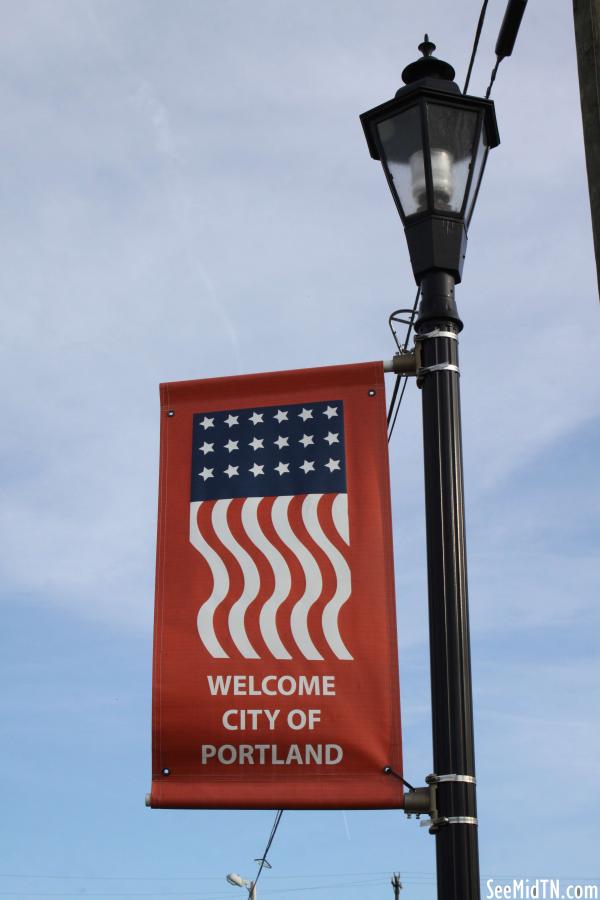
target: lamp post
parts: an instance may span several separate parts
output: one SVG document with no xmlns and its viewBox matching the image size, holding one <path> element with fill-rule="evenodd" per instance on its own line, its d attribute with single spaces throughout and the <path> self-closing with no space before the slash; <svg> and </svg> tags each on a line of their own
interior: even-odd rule
<svg viewBox="0 0 600 900">
<path fill-rule="evenodd" d="M 438 900 L 478 900 L 480 894 L 466 562 L 457 334 L 463 329 L 454 298 L 454 285 L 461 280 L 468 230 L 489 150 L 500 144 L 492 101 L 462 94 L 454 81 L 454 68 L 432 55 L 436 47 L 426 37 L 419 47 L 423 56 L 402 71 L 404 85 L 394 98 L 360 116 L 372 157 L 380 161 L 404 226 L 414 275 L 422 291 L 415 329 L 420 348 L 419 386 L 422 390 L 432 711 L 433 760 L 437 787 L 437 818 L 431 830 L 436 836 Z"/>
</svg>

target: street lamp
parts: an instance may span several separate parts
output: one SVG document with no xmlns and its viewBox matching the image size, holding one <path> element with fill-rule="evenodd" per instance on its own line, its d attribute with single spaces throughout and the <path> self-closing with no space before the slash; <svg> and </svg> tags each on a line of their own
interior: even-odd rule
<svg viewBox="0 0 600 900">
<path fill-rule="evenodd" d="M 426 36 L 420 47 L 423 57 L 403 69 L 404 87 L 389 101 L 360 116 L 372 158 L 380 160 L 404 227 L 414 275 L 422 293 L 415 329 L 419 346 L 417 380 L 422 392 L 434 775 L 427 780 L 437 788 L 431 831 L 436 837 L 438 900 L 479 900 L 479 874 L 465 534 L 457 335 L 462 328 L 454 297 L 454 285 L 461 280 L 468 230 L 489 150 L 500 144 L 492 101 L 462 94 L 454 81 L 454 68 L 432 55 L 435 47 Z"/>
<path fill-rule="evenodd" d="M 426 37 L 419 47 L 423 56 L 403 70 L 402 77 L 405 84 L 392 99 L 363 114 L 361 118 L 371 156 L 381 162 L 398 211 L 404 224 L 415 280 L 419 283 L 432 270 L 442 270 L 451 274 L 457 283 L 461 280 L 468 226 L 470 222 L 489 150 L 500 143 L 492 101 L 462 94 L 454 81 L 454 69 L 449 64 L 432 56 L 435 45 Z"/>
<path fill-rule="evenodd" d="M 247 888 L 249 895 L 249 900 L 256 900 L 256 891 L 255 882 L 244 878 L 235 873 L 229 873 L 226 877 L 226 881 L 235 886 Z"/>
</svg>

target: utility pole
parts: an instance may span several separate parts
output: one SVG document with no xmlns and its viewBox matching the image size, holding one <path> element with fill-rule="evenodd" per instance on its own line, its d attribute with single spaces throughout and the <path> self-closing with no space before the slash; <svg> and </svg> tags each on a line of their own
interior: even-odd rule
<svg viewBox="0 0 600 900">
<path fill-rule="evenodd" d="M 394 873 L 391 880 L 391 884 L 393 888 L 395 900 L 400 900 L 400 892 L 403 886 L 400 880 L 400 873 Z"/>
<path fill-rule="evenodd" d="M 584 141 L 594 243 L 599 291 L 600 293 L 600 0 L 573 0 L 574 21 Z"/>
</svg>

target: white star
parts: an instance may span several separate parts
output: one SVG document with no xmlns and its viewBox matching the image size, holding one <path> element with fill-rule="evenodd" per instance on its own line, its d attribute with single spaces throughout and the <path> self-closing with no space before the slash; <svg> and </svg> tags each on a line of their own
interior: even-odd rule
<svg viewBox="0 0 600 900">
<path fill-rule="evenodd" d="M 228 414 L 230 415 L 225 419 L 225 424 L 226 424 L 230 427 L 234 426 L 232 425 L 237 425 L 238 423 L 239 416 L 233 416 L 232 414 Z"/>
<path fill-rule="evenodd" d="M 264 465 L 259 465 L 255 463 L 248 471 L 250 472 L 256 477 L 259 475 L 263 475 L 264 473 L 263 468 L 264 470 Z"/>
<path fill-rule="evenodd" d="M 202 446 L 199 448 L 205 455 L 208 453 L 213 452 L 214 448 L 214 443 L 212 443 L 204 442 Z"/>
<path fill-rule="evenodd" d="M 209 428 L 214 427 L 214 418 L 210 418 L 206 416 L 205 415 L 203 419 L 200 423 L 200 424 L 205 430 Z"/>
<path fill-rule="evenodd" d="M 253 449 L 255 451 L 258 449 L 264 449 L 263 445 L 264 439 L 259 439 L 255 437 L 249 444 Z"/>
<path fill-rule="evenodd" d="M 224 470 L 224 474 L 226 474 L 230 479 L 232 476 L 236 476 L 240 473 L 238 471 L 239 467 L 238 466 L 234 466 L 230 464 L 226 470 Z"/>
<path fill-rule="evenodd" d="M 327 436 L 324 438 L 330 446 L 334 443 L 339 443 L 339 433 L 336 433 L 328 432 Z"/>
<path fill-rule="evenodd" d="M 289 463 L 285 463 L 281 462 L 275 467 L 274 466 L 276 472 L 278 472 L 280 476 L 284 474 L 288 474 L 289 472 Z"/>
<path fill-rule="evenodd" d="M 237 450 L 238 448 L 239 441 L 234 441 L 230 439 L 224 446 L 224 448 L 228 450 L 230 454 L 233 450 Z"/>
<path fill-rule="evenodd" d="M 304 448 L 305 447 L 311 444 L 314 444 L 313 436 L 309 435 L 303 434 L 303 438 L 299 439 L 299 443 L 303 444 Z"/>
<path fill-rule="evenodd" d="M 338 415 L 337 411 L 337 407 L 333 407 L 328 405 L 326 409 L 323 413 L 328 419 L 332 419 L 330 418 Z"/>
<path fill-rule="evenodd" d="M 306 474 L 308 474 L 308 472 L 313 471 L 314 473 L 314 462 L 304 460 L 303 464 L 298 468 L 302 469 L 305 473 Z"/>
<path fill-rule="evenodd" d="M 279 423 L 288 419 L 288 412 L 286 411 L 278 410 L 274 417 L 278 422 Z"/>
<path fill-rule="evenodd" d="M 289 445 L 288 437 L 285 437 L 280 435 L 274 442 L 274 443 L 280 450 L 284 447 L 288 447 Z"/>
<path fill-rule="evenodd" d="M 303 408 L 300 414 L 298 414 L 300 418 L 302 418 L 304 422 L 308 419 L 312 419 L 313 415 L 312 410 Z"/>
<path fill-rule="evenodd" d="M 263 415 L 265 414 L 259 414 L 255 411 L 251 417 L 250 416 L 250 421 L 255 425 L 264 423 L 263 422 Z"/>
<path fill-rule="evenodd" d="M 333 460 L 331 457 L 328 462 L 323 465 L 328 468 L 331 474 L 335 470 L 341 471 L 340 468 L 340 460 Z"/>
<path fill-rule="evenodd" d="M 198 473 L 199 476 L 203 478 L 203 479 L 205 483 L 207 479 L 214 477 L 213 474 L 214 470 L 215 469 L 211 468 L 204 467 L 202 471 L 203 472 Z"/>
</svg>

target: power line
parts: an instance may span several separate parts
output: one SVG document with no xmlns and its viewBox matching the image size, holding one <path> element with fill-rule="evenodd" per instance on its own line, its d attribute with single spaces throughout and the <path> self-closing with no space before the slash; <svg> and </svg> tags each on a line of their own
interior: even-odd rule
<svg viewBox="0 0 600 900">
<path fill-rule="evenodd" d="M 491 74 L 490 82 L 486 91 L 485 98 L 486 100 L 489 99 L 494 81 L 495 81 L 498 69 L 503 57 L 497 57 L 496 62 Z"/>
<path fill-rule="evenodd" d="M 267 856 L 280 823 L 283 813 L 283 809 L 277 811 L 274 823 L 264 852 L 260 860 L 260 865 L 255 880 L 254 878 L 253 886 L 255 887 L 259 879 L 265 864 L 267 864 Z"/>
<path fill-rule="evenodd" d="M 466 94 L 470 80 L 475 58 L 477 51 L 483 26 L 488 3 L 488 0 L 484 0 L 481 10 L 476 30 L 473 47 L 463 90 L 463 94 Z"/>
<path fill-rule="evenodd" d="M 272 876 L 279 879 L 301 878 L 318 879 L 337 877 L 341 878 L 348 877 L 362 880 L 357 880 L 293 887 L 280 887 L 273 890 L 265 889 L 264 895 L 320 890 L 337 890 L 375 885 L 386 885 L 388 876 L 386 872 L 363 873 L 322 873 L 310 875 L 305 874 Z M 110 897 L 123 900 L 127 897 L 195 897 L 199 900 L 213 900 L 230 897 L 229 892 L 203 892 L 196 890 L 171 891 L 97 892 L 85 891 L 85 897 Z M 0 891 L 0 895 L 16 899 L 32 897 L 82 897 L 81 891 L 37 891 L 24 893 L 21 888 L 17 891 Z M 434 884 L 436 879 L 435 873 L 403 870 L 403 883 L 416 886 Z M 481 885 L 492 876 L 497 882 L 508 882 L 516 878 L 537 878 L 540 874 L 519 872 L 518 874 L 482 874 L 480 878 Z M 554 874 L 550 876 L 545 872 L 544 878 L 552 877 L 556 880 L 571 881 L 579 883 L 600 883 L 600 876 Z M 158 880 L 151 876 L 89 876 L 89 880 L 138 880 Z M 85 876 L 49 876 L 41 875 L 29 876 L 0 874 L 3 878 L 71 878 L 87 880 Z M 178 880 L 183 876 L 173 876 L 168 880 Z M 194 880 L 199 880 L 207 876 L 197 876 Z M 210 878 L 221 879 L 218 875 Z M 361 878 L 362 875 L 371 877 Z"/>
<path fill-rule="evenodd" d="M 161 875 L 156 873 L 148 875 L 131 874 L 127 875 L 97 875 L 65 873 L 12 873 L 0 872 L 0 878 L 18 879 L 79 880 L 123 880 L 155 881 L 166 880 L 177 881 L 222 880 L 222 875 Z M 389 877 L 389 869 L 371 871 L 295 873 L 271 874 L 270 880 L 342 878 L 366 878 Z M 481 881 L 491 877 L 497 880 L 509 880 L 513 878 L 527 877 L 531 878 L 546 877 L 563 880 L 576 880 L 593 882 L 600 881 L 600 874 L 587 875 L 559 872 L 550 875 L 528 870 L 517 874 L 502 872 L 486 873 L 481 875 Z M 410 870 L 402 868 L 403 876 L 435 877 L 435 871 Z M 231 896 L 226 890 L 226 895 Z"/>
<path fill-rule="evenodd" d="M 30 874 L 0 873 L 0 878 L 15 879 L 79 880 L 84 881 L 103 881 L 107 880 L 124 881 L 162 881 L 166 880 L 175 881 L 222 881 L 222 875 L 191 875 L 187 876 L 177 875 L 96 875 L 74 874 Z M 353 877 L 359 878 L 370 877 L 382 877 L 387 875 L 386 870 L 362 872 L 341 872 L 327 873 L 319 872 L 310 874 L 304 873 L 294 873 L 279 875 L 270 874 L 270 880 L 278 880 Z M 412 873 L 416 874 L 432 874 L 430 873 Z M 230 892 L 226 892 L 226 896 L 230 896 Z"/>
<path fill-rule="evenodd" d="M 204 894 L 202 898 L 199 897 L 200 891 L 164 891 L 116 893 L 112 892 L 85 892 L 85 897 L 110 897 L 124 900 L 128 897 L 194 897 L 200 900 L 205 900 L 229 896 L 229 894 Z M 373 885 L 385 884 L 385 879 L 378 878 L 359 881 L 341 882 L 334 884 L 322 884 L 289 888 L 278 888 L 274 891 L 264 890 L 265 895 L 303 891 L 326 890 L 336 890 Z M 81 891 L 61 892 L 29 892 L 25 893 L 5 892 L 0 892 L 0 896 L 8 896 L 14 898 L 43 897 L 82 897 Z"/>
<path fill-rule="evenodd" d="M 527 0 L 508 0 L 504 18 L 499 33 L 495 48 L 497 59 L 491 74 L 490 82 L 486 92 L 485 99 L 489 99 L 499 66 L 501 61 L 512 54 L 523 16 L 527 4 Z"/>
</svg>

